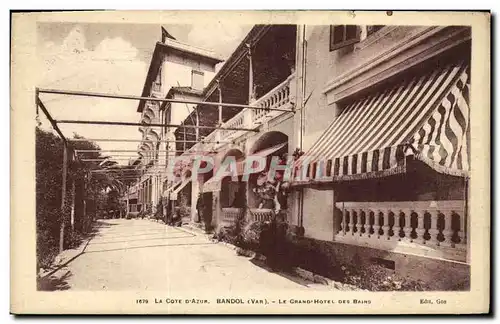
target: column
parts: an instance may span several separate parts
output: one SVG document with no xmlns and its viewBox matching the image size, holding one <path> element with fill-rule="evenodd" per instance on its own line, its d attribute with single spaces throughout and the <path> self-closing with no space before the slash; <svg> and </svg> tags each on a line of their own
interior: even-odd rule
<svg viewBox="0 0 500 324">
<path fill-rule="evenodd" d="M 200 215 L 198 215 L 196 207 L 198 199 L 199 193 L 200 185 L 198 177 L 195 172 L 192 173 L 191 188 L 191 221 L 194 222 L 200 222 L 201 220 Z"/>
<path fill-rule="evenodd" d="M 74 232 L 75 228 L 75 181 L 73 178 L 72 182 L 71 193 L 71 208 L 70 221 L 71 231 Z"/>
<path fill-rule="evenodd" d="M 252 49 L 250 44 L 246 44 L 248 50 L 249 68 L 249 86 L 248 101 L 249 105 L 251 103 L 254 96 L 254 92 L 253 75 Z"/>
<path fill-rule="evenodd" d="M 222 114 L 222 106 L 218 106 L 218 122 L 219 126 L 222 125 L 223 121 Z M 217 80 L 218 96 L 219 103 L 222 103 L 222 95 L 220 82 L 221 81 Z"/>
<path fill-rule="evenodd" d="M 62 176 L 61 199 L 61 207 L 60 207 L 62 215 L 62 220 L 60 226 L 59 248 L 59 252 L 62 252 L 64 249 L 64 243 L 65 221 L 65 211 L 66 189 L 67 176 L 68 160 L 68 151 L 67 144 L 64 140 L 63 145 L 64 145 L 63 150 L 63 155 Z"/>
</svg>

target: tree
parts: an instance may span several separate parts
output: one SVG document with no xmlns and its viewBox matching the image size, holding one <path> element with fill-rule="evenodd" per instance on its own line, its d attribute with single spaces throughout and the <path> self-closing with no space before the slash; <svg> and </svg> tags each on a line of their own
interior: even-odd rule
<svg viewBox="0 0 500 324">
<path fill-rule="evenodd" d="M 78 189 L 73 192 L 71 184 L 67 186 L 65 210 L 61 212 L 63 144 L 62 140 L 51 132 L 44 131 L 37 126 L 36 131 L 36 220 L 37 242 L 37 269 L 49 266 L 58 251 L 58 247 L 62 236 L 65 248 L 72 243 L 74 233 L 70 231 L 64 231 L 70 221 L 68 216 L 71 212 L 71 206 L 74 202 L 75 223 L 79 225 L 75 227 L 77 231 L 84 232 L 89 227 L 84 225 L 90 223 L 90 217 L 83 219 L 84 201 L 88 202 L 86 209 L 92 213 L 96 211 L 96 199 L 103 194 L 102 190 L 111 184 L 118 187 L 117 182 L 106 174 L 92 175 L 90 171 L 103 169 L 98 162 L 87 162 L 69 159 L 68 164 L 67 183 L 74 183 Z M 101 159 L 100 147 L 89 141 L 75 141 L 70 144 L 70 149 L 93 150 L 98 152 L 87 152 L 80 154 L 80 158 L 91 159 Z M 74 134 L 74 138 L 83 139 L 80 135 Z"/>
</svg>

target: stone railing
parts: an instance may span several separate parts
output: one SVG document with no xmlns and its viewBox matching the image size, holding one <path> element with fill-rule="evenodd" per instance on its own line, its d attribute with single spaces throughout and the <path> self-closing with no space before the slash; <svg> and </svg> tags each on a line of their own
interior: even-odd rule
<svg viewBox="0 0 500 324">
<path fill-rule="evenodd" d="M 265 209 L 251 208 L 250 210 L 249 217 L 251 221 L 267 221 L 271 220 L 273 213 L 274 212 L 270 209 Z"/>
<path fill-rule="evenodd" d="M 234 223 L 241 214 L 243 211 L 243 209 L 241 208 L 236 208 L 228 207 L 226 208 L 222 208 L 222 215 L 223 221 L 230 223 Z"/>
<path fill-rule="evenodd" d="M 245 128 L 248 123 L 246 123 L 245 117 L 247 117 L 248 112 L 245 110 L 241 110 L 237 115 L 233 116 L 230 120 L 225 123 L 224 123 L 222 127 L 231 128 Z M 214 140 L 221 140 L 229 138 L 241 131 L 233 130 L 219 130 L 217 134 L 219 138 Z"/>
<path fill-rule="evenodd" d="M 282 113 L 278 111 L 271 111 L 266 109 L 273 108 L 280 108 L 284 109 L 291 108 L 291 95 L 295 95 L 291 90 L 292 80 L 294 80 L 294 74 L 292 74 L 283 82 L 253 103 L 251 104 L 256 107 L 260 107 L 263 109 L 251 109 L 251 120 L 252 124 L 259 124 L 267 117 L 274 117 Z"/>
<path fill-rule="evenodd" d="M 336 202 L 337 226 L 338 230 L 334 240 L 340 242 L 399 252 L 417 254 L 466 262 L 466 225 L 464 201 L 409 201 L 407 202 Z"/>
<path fill-rule="evenodd" d="M 223 123 L 222 127 L 229 128 L 241 128 L 254 129 L 263 123 L 266 118 L 269 119 L 274 118 L 284 113 L 283 111 L 266 110 L 272 108 L 288 109 L 292 110 L 293 102 L 292 98 L 295 94 L 293 88 L 293 80 L 295 80 L 295 74 L 292 74 L 285 80 L 266 94 L 251 104 L 253 106 L 260 107 L 263 109 L 254 109 L 246 108 L 242 110 L 228 121 Z M 226 142 L 224 141 L 233 140 L 243 135 L 247 131 L 229 130 L 225 130 L 216 130 L 205 137 L 204 140 L 208 142 L 217 141 Z M 225 145 L 224 142 L 219 144 L 212 144 L 205 146 L 214 149 Z M 189 150 L 195 151 L 200 148 L 200 144 L 196 144 Z"/>
</svg>

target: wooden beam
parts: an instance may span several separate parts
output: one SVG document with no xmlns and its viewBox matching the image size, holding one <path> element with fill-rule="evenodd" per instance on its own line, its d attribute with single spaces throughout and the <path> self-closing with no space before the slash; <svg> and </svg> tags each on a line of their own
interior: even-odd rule
<svg viewBox="0 0 500 324">
<path fill-rule="evenodd" d="M 133 122 L 117 122 L 99 121 L 77 120 L 57 120 L 56 123 L 65 124 L 81 124 L 100 125 L 123 126 L 142 126 L 157 127 L 161 127 L 165 126 L 168 127 L 189 128 L 212 129 L 231 130 L 240 131 L 259 132 L 259 129 L 254 129 L 231 127 L 204 126 L 183 125 L 179 124 L 169 124 L 165 125 L 161 124 L 148 124 L 146 125 L 141 123 Z"/>
<path fill-rule="evenodd" d="M 141 139 L 140 140 L 130 139 L 109 139 L 85 138 L 81 138 L 83 139 L 77 138 L 79 139 L 69 139 L 69 141 L 80 142 L 88 142 L 86 141 L 93 142 L 135 142 L 140 143 L 145 141 Z M 186 140 L 186 142 L 193 143 L 214 143 L 218 144 L 225 143 L 233 143 L 233 141 L 206 141 L 202 139 L 198 141 L 194 140 Z M 153 142 L 166 143 L 171 143 L 182 142 L 182 140 L 159 140 Z"/>
<path fill-rule="evenodd" d="M 246 108 L 258 110 L 262 108 L 249 105 L 235 104 L 225 103 L 211 102 L 191 100 L 169 99 L 165 98 L 145 97 L 129 95 L 116 95 L 103 93 L 91 92 L 76 91 L 68 90 L 44 89 L 38 89 L 39 93 L 44 93 L 66 95 L 79 96 L 96 97 L 116 99 L 137 100 L 143 100 L 161 102 L 169 102 L 178 103 L 193 104 L 200 105 L 198 104 L 217 106 L 221 106 L 219 105 L 230 107 Z M 267 110 L 285 111 L 289 112 L 290 110 L 286 109 L 274 108 L 270 108 Z"/>
<path fill-rule="evenodd" d="M 67 144 L 67 141 L 65 137 L 57 125 L 57 123 L 52 117 L 46 108 L 41 100 L 37 96 L 37 106 L 39 106 L 42 110 L 54 129 L 59 135 L 65 144 Z"/>
</svg>

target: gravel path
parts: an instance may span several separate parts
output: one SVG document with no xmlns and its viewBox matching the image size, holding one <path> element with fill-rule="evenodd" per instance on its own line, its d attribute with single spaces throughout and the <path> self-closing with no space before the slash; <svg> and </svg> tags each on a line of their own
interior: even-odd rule
<svg viewBox="0 0 500 324">
<path fill-rule="evenodd" d="M 56 273 L 59 279 L 57 289 L 88 290 L 154 290 L 158 291 L 173 290 L 191 291 L 208 290 L 225 291 L 255 289 L 262 290 L 287 289 L 307 289 L 312 286 L 303 280 L 285 275 L 271 272 L 246 257 L 237 256 L 235 251 L 223 245 L 212 242 L 203 235 L 197 235 L 182 229 L 168 226 L 148 220 L 132 220 L 119 219 L 102 221 L 99 232 L 89 243 L 84 253 Z"/>
</svg>

